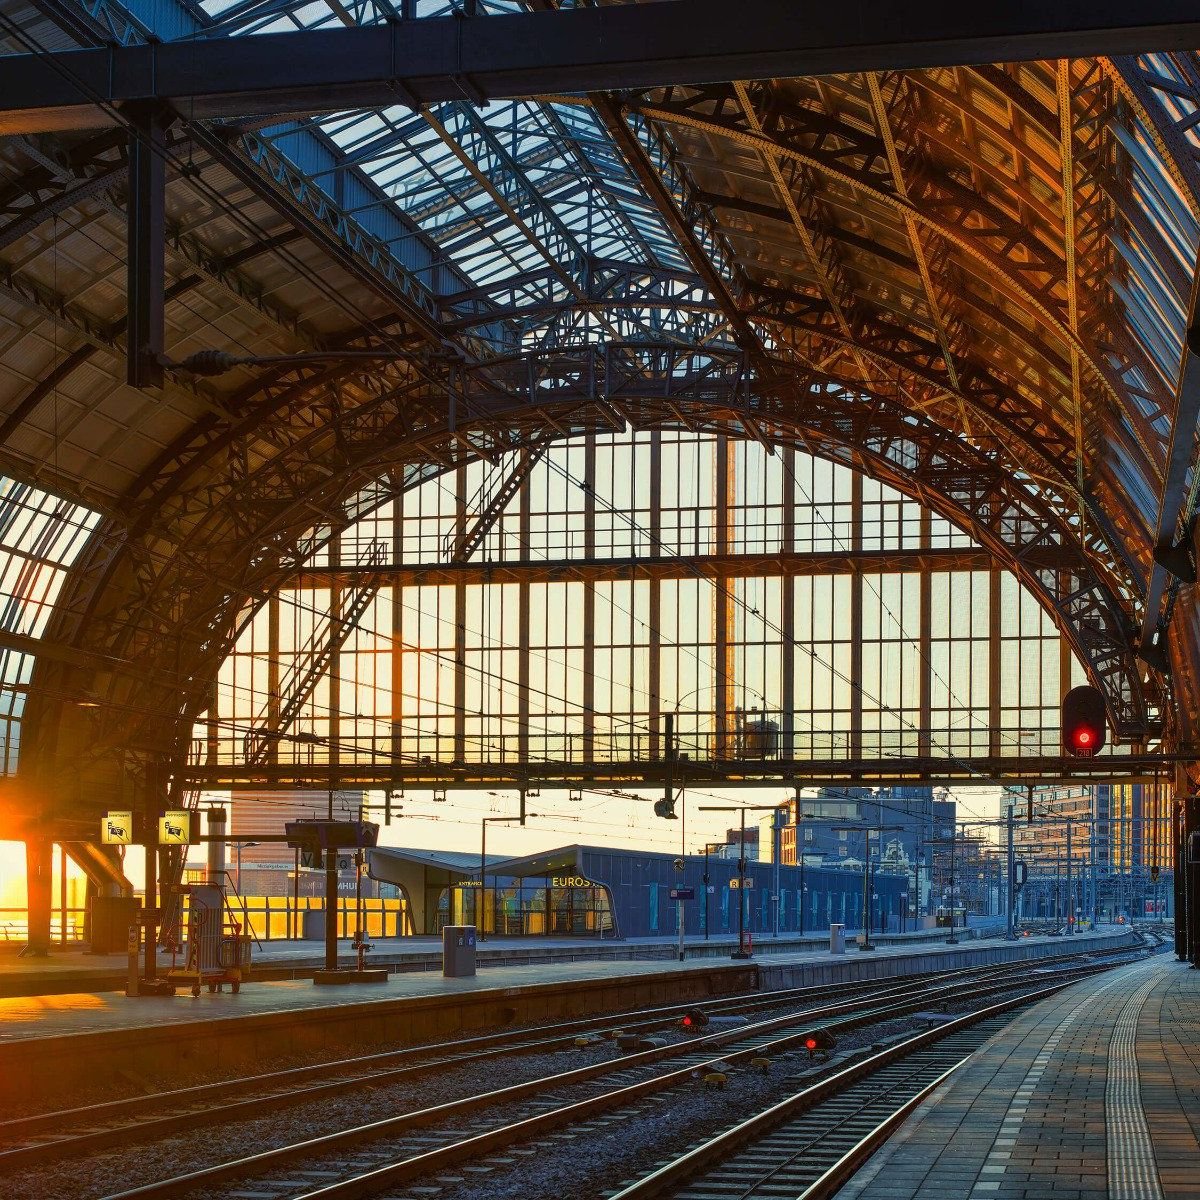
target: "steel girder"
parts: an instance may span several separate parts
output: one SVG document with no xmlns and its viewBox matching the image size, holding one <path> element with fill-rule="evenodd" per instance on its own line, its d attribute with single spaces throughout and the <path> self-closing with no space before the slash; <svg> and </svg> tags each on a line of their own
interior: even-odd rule
<svg viewBox="0 0 1200 1200">
<path fill-rule="evenodd" d="M 186 101 L 200 119 L 386 106 L 400 98 L 414 107 L 442 100 L 539 95 L 561 90 L 634 88 L 656 84 L 919 68 L 933 65 L 1184 49 L 1200 44 L 1200 24 L 1185 0 L 1145 0 L 1133 11 L 1119 0 L 1033 10 L 990 0 L 966 8 L 943 2 L 900 11 L 880 0 L 859 0 L 812 13 L 770 0 L 743 0 L 733 21 L 726 5 L 710 0 L 678 0 L 650 6 L 623 4 L 556 12 L 410 20 L 381 25 L 59 53 L 53 62 L 19 59 L 10 66 L 14 85 L 0 129 L 12 133 L 96 121 L 94 98 L 113 105 L 130 100 Z"/>
<path fill-rule="evenodd" d="M 686 171 L 681 169 L 654 123 L 636 118 L 627 126 L 616 106 L 604 96 L 592 99 L 647 187 L 651 188 L 686 250 L 715 293 L 738 333 L 739 343 L 761 355 L 765 336 L 801 364 L 830 372 L 830 354 L 854 355 L 854 365 L 844 377 L 850 386 L 863 377 L 864 360 L 879 370 L 868 382 L 959 429 L 964 437 L 975 442 L 998 438 L 1034 475 L 1056 477 L 1077 492 L 1089 515 L 1080 532 L 1099 551 L 1120 554 L 1129 568 L 1135 561 L 1129 547 L 1138 545 L 1138 529 L 1105 510 L 1087 490 L 1080 490 L 1068 464 L 1074 453 L 1072 440 L 1047 421 L 1043 410 L 1003 377 L 1004 368 L 966 357 L 961 326 L 963 294 L 954 287 L 957 274 L 944 242 L 921 235 L 920 247 L 930 255 L 929 286 L 945 322 L 953 320 L 958 358 L 952 366 L 939 340 L 931 338 L 901 310 L 893 320 L 848 297 L 844 303 L 854 316 L 853 334 L 840 327 L 829 301 L 807 289 L 747 277 L 747 269 L 729 245 L 731 231 L 715 219 L 713 210 L 724 198 L 700 192 Z M 816 231 L 829 261 L 838 262 L 829 238 L 855 241 L 875 255 L 887 250 L 820 222 Z M 834 123 L 810 114 L 821 130 L 818 140 L 833 136 Z M 775 219 L 791 220 L 780 207 L 769 214 Z M 1013 340 L 1027 341 L 1024 331 L 1013 329 Z M 892 263 L 903 265 L 903 255 L 892 252 Z M 882 139 L 873 153 L 884 154 Z"/>
<path fill-rule="evenodd" d="M 719 784 L 739 787 L 826 786 L 834 788 L 852 786 L 971 785 L 983 780 L 999 785 L 1094 784 L 1152 783 L 1161 778 L 1164 761 L 1172 762 L 1172 755 L 1130 753 L 1083 760 L 1054 756 L 915 757 L 889 757 L 738 760 L 689 758 L 686 780 L 691 787 Z M 448 762 L 398 762 L 391 758 L 330 766 L 320 763 L 253 767 L 234 764 L 190 764 L 179 771 L 190 787 L 272 790 L 405 787 L 414 789 L 573 788 L 580 786 L 661 786 L 680 779 L 680 766 L 657 757 L 625 760 L 501 762 L 456 765 Z"/>
<path fill-rule="evenodd" d="M 498 583 L 526 583 L 542 581 L 599 582 L 638 580 L 672 580 L 702 578 L 714 580 L 848 574 L 856 572 L 889 573 L 928 571 L 983 571 L 995 564 L 990 551 L 966 546 L 922 549 L 795 551 L 686 555 L 650 555 L 633 558 L 521 560 L 459 560 L 385 564 L 378 572 L 385 586 L 400 587 Z M 325 567 L 306 566 L 293 577 L 289 586 L 300 588 L 350 587 L 367 570 L 353 566 Z M 32 650 L 33 638 L 25 648 Z"/>
</svg>

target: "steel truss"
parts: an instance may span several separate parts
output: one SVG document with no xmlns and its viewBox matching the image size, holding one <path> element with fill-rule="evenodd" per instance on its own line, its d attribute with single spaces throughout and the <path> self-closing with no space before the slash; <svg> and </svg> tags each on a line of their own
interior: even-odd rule
<svg viewBox="0 0 1200 1200">
<path fill-rule="evenodd" d="M 93 554 L 64 591 L 27 720 L 34 770 L 53 780 L 72 741 L 174 760 L 208 698 L 208 680 L 254 609 L 326 539 L 399 492 L 480 456 L 493 462 L 584 430 L 679 427 L 796 446 L 863 469 L 959 523 L 1036 593 L 1105 691 L 1118 733 L 1133 739 L 1157 730 L 1169 697 L 1129 648 L 1138 629 L 1164 631 L 1179 597 L 1151 559 L 1168 526 L 1177 547 L 1189 536 L 1196 500 L 1172 484 L 1193 446 L 1169 446 L 1169 424 L 1184 402 L 1135 332 L 1109 283 L 1129 281 L 1113 235 L 1142 244 L 1171 295 L 1187 295 L 1189 273 L 1130 183 L 1131 142 L 1150 140 L 1193 207 L 1200 185 L 1189 107 L 1198 97 L 1196 62 L 1187 54 L 1082 60 L 1070 66 L 910 72 L 932 50 L 908 27 L 886 48 L 832 40 L 843 63 L 878 66 L 880 73 L 768 82 L 756 69 L 697 74 L 678 25 L 669 39 L 674 76 L 648 44 L 646 77 L 572 73 L 571 89 L 623 83 L 635 91 L 538 103 L 509 140 L 462 97 L 489 93 L 488 72 L 448 71 L 445 93 L 394 68 L 379 99 L 386 126 L 349 150 L 318 122 L 207 124 L 203 100 L 167 133 L 171 147 L 202 149 L 199 177 L 230 172 L 286 222 L 276 242 L 224 254 L 168 222 L 168 305 L 201 284 L 256 312 L 301 350 L 376 349 L 395 355 L 375 371 L 338 361 L 270 368 L 225 388 L 168 374 L 167 387 L 201 394 L 209 410 L 146 468 Z M 30 136 L 30 173 L 0 195 L 0 248 L 56 215 L 95 203 L 123 212 L 125 139 L 103 131 L 79 143 Z M 257 258 L 296 243 L 316 248 L 371 295 L 372 321 L 321 337 L 252 276 Z M 236 16 L 183 48 L 134 46 L 161 37 L 112 2 L 37 1 L 80 44 L 117 43 L 167 69 L 176 53 L 226 58 L 270 53 L 271 38 L 225 39 L 254 18 Z M 7 417 L 10 434 L 80 365 L 125 354 L 123 321 L 105 320 L 2 265 L 0 287 L 69 331 L 78 343 Z M 430 129 L 469 176 L 454 183 L 466 214 L 454 219 L 443 177 L 410 203 L 359 167 L 407 147 Z M 1131 49 L 1148 23 L 1174 21 L 1162 44 L 1192 36 L 1192 14 L 1165 3 L 1123 33 L 1124 11 L 1092 10 L 1097 50 Z M 548 197 L 607 209 L 625 255 L 601 254 Z M 999 31 L 1011 12 L 1001 5 L 958 15 L 958 32 L 939 25 L 949 59 Z M 427 20 L 301 36 L 309 46 L 433 36 L 443 27 Z M 778 30 L 755 3 L 744 14 L 743 68 L 779 50 Z M 486 247 L 515 259 L 519 245 L 534 263 L 478 281 L 452 259 Z M 671 4 L 544 15 L 550 21 L 666 22 Z M 84 682 L 111 702 L 97 729 L 62 702 Z M 1190 625 L 1176 653 L 1176 679 L 1200 696 Z M 468 43 L 508 16 L 446 21 Z M 1024 44 L 1034 58 L 1068 31 L 1043 28 Z M 1148 526 L 1143 493 L 1163 497 L 1158 538 Z M 563 138 L 558 160 L 531 132 Z M 366 3 L 350 19 L 379 20 Z M 575 109 L 595 127 L 566 124 Z M 291 159 L 301 138 L 307 170 Z M 104 48 L 103 62 L 134 61 Z"/>
<path fill-rule="evenodd" d="M 678 0 L 648 8 L 628 4 L 468 19 L 440 16 L 341 29 L 202 40 L 181 45 L 125 46 L 95 53 L 77 52 L 70 60 L 70 73 L 87 81 L 90 91 L 107 101 L 186 99 L 204 119 L 383 106 L 399 100 L 412 106 L 469 95 L 479 104 L 493 98 L 544 94 L 566 89 L 612 90 L 656 83 L 910 69 L 940 64 L 1136 52 L 1149 44 L 1160 49 L 1188 49 L 1200 43 L 1200 24 L 1183 0 L 1144 0 L 1135 13 L 1116 0 L 1093 0 L 1084 19 L 1013 9 L 1001 0 L 987 0 L 966 10 L 932 6 L 900 14 L 879 0 L 865 0 L 824 12 L 818 20 L 767 0 L 744 0 L 734 23 L 726 7 L 711 0 Z M 5 131 L 96 119 L 76 85 L 51 63 L 19 62 Z M 712 29 L 722 29 L 720 49 L 713 46 Z"/>
<path fill-rule="evenodd" d="M 360 762 L 352 765 L 298 764 L 268 768 L 232 765 L 187 767 L 182 771 L 191 786 L 212 788 L 301 789 L 326 790 L 329 786 L 432 788 L 554 788 L 639 785 L 662 786 L 669 780 L 691 786 L 718 784 L 751 787 L 798 783 L 804 786 L 1017 784 L 1152 783 L 1174 756 L 1119 754 L 1083 761 L 1058 757 L 974 757 L 970 758 L 908 757 L 901 768 L 894 758 L 729 761 L 688 759 L 671 763 L 642 757 L 628 761 L 451 764 L 443 763 Z"/>
<path fill-rule="evenodd" d="M 635 428 L 668 427 L 766 438 L 853 466 L 913 497 L 962 528 L 1012 570 L 1053 616 L 1107 698 L 1118 737 L 1140 739 L 1157 729 L 1159 695 L 1145 690 L 1113 583 L 1097 574 L 1075 537 L 1070 499 L 1051 507 L 999 453 L 972 449 L 951 434 L 883 400 L 829 387 L 798 395 L 792 385 L 759 384 L 740 353 L 717 354 L 639 345 L 562 351 L 512 358 L 476 378 L 455 377 L 455 421 L 407 390 L 348 414 L 331 412 L 308 398 L 290 455 L 279 455 L 220 496 L 211 484 L 172 495 L 176 519 L 194 522 L 192 536 L 172 554 L 116 553 L 88 565 L 61 606 L 55 636 L 130 664 L 123 670 L 93 674 L 111 707 L 101 711 L 106 728 L 90 744 L 179 746 L 208 701 L 208 684 L 255 606 L 299 569 L 321 540 L 412 484 L 479 455 L 539 442 L 552 430 L 561 435 L 611 428 L 615 412 Z M 66 664 L 43 664 L 52 696 L 78 677 Z M 320 461 L 333 445 L 343 457 L 343 473 L 332 477 Z M 324 535 L 312 532 L 313 511 L 329 513 Z M 228 514 L 237 511 L 242 520 L 231 529 Z"/>
</svg>

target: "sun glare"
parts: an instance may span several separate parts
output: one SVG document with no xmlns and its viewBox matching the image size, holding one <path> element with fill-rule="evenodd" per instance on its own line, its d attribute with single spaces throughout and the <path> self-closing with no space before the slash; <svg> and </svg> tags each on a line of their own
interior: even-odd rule
<svg viewBox="0 0 1200 1200">
<path fill-rule="evenodd" d="M 20 842 L 0 841 L 0 908 L 24 908 L 26 901 L 25 876 L 25 851 L 24 844 Z"/>
</svg>

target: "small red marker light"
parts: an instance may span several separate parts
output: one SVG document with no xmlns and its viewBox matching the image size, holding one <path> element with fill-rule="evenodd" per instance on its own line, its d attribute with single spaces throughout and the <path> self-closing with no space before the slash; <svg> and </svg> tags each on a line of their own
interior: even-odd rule
<svg viewBox="0 0 1200 1200">
<path fill-rule="evenodd" d="M 806 1039 L 805 1044 L 807 1050 L 812 1051 L 818 1049 L 818 1041 L 814 1038 L 811 1037 Z"/>
<path fill-rule="evenodd" d="M 689 1016 L 685 1016 L 682 1020 L 682 1025 L 685 1027 L 690 1027 L 692 1024 L 692 1018 Z"/>
</svg>

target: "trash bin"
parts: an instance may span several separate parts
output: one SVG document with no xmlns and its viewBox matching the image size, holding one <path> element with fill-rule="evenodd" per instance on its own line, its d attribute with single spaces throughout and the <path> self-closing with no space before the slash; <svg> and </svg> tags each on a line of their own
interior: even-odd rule
<svg viewBox="0 0 1200 1200">
<path fill-rule="evenodd" d="M 448 926 L 443 927 L 443 977 L 470 977 L 476 975 L 476 927 L 472 925 Z"/>
<path fill-rule="evenodd" d="M 127 948 L 129 926 L 139 924 L 138 916 L 140 904 L 139 898 L 128 896 L 94 896 L 91 901 L 89 947 L 91 954 L 110 954 L 123 952 Z"/>
<path fill-rule="evenodd" d="M 844 924 L 830 924 L 830 954 L 841 954 L 845 953 L 845 928 Z"/>
</svg>

